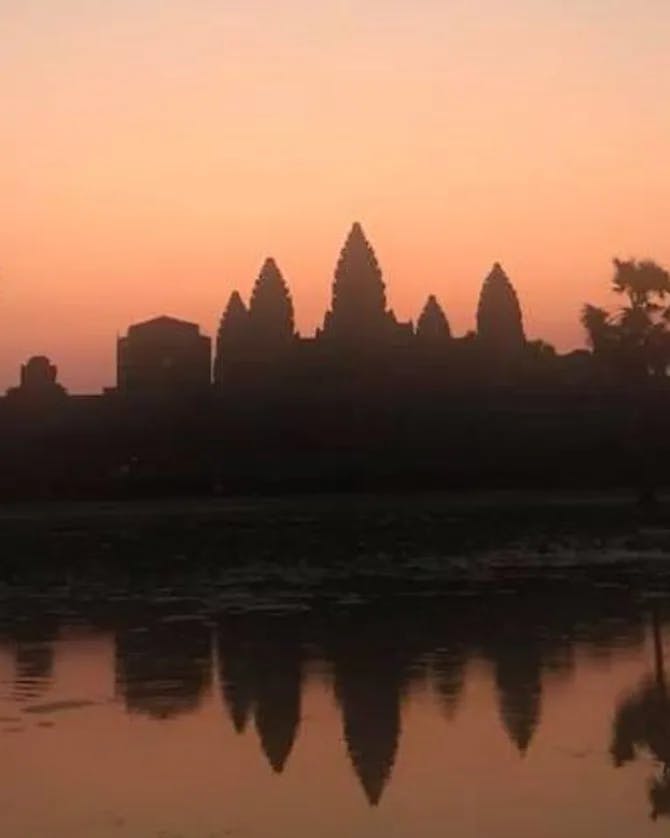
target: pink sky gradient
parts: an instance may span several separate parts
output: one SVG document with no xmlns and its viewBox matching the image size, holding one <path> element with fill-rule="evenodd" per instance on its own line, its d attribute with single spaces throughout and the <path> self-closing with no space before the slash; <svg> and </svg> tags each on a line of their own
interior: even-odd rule
<svg viewBox="0 0 670 838">
<path fill-rule="evenodd" d="M 208 0 L 5 0 L 0 7 L 0 389 L 16 382 L 19 364 L 31 354 L 49 354 L 72 391 L 95 391 L 114 382 L 114 340 L 131 322 L 164 313 L 195 320 L 211 335 L 232 288 L 247 296 L 265 255 L 275 255 L 293 291 L 299 329 L 308 335 L 322 319 L 339 248 L 353 219 L 363 222 L 384 268 L 390 303 L 401 319 L 415 319 L 428 293 L 437 293 L 457 335 L 473 327 L 479 285 L 494 261 L 501 260 L 520 294 L 529 336 L 545 338 L 563 350 L 584 344 L 578 316 L 583 301 L 606 302 L 611 257 L 638 256 L 670 264 L 670 167 L 668 161 L 670 78 L 670 4 L 665 0 L 580 0 L 413 0 L 286 0 L 282 3 Z"/>
</svg>

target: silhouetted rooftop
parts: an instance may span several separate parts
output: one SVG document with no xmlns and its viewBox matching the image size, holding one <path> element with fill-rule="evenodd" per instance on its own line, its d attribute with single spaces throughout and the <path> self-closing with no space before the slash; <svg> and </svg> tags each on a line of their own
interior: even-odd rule
<svg viewBox="0 0 670 838">
<path fill-rule="evenodd" d="M 199 328 L 198 324 L 193 323 L 169 316 L 161 315 L 139 323 L 130 326 L 128 330 L 129 335 L 148 330 L 160 330 L 164 329 L 188 331 L 191 332 L 199 332 Z"/>
</svg>

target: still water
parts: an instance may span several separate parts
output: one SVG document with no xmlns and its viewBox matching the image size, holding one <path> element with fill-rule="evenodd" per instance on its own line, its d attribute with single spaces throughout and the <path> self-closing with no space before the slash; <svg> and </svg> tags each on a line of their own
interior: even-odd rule
<svg viewBox="0 0 670 838">
<path fill-rule="evenodd" d="M 5 592 L 0 629 L 0 834 L 5 838 L 248 838 L 442 836 L 502 838 L 658 836 L 670 828 L 670 700 L 667 696 L 663 649 L 670 646 L 664 594 L 635 598 L 624 591 L 515 591 L 494 589 L 457 595 L 342 595 L 317 599 L 251 597 L 222 601 L 169 589 L 95 591 L 75 597 L 68 591 L 18 587 Z"/>
</svg>

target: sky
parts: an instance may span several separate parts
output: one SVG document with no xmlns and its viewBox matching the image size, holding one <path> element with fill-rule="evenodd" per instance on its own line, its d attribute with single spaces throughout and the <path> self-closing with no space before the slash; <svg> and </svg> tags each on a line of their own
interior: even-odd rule
<svg viewBox="0 0 670 838">
<path fill-rule="evenodd" d="M 163 313 L 198 322 L 210 336 L 233 288 L 247 298 L 265 256 L 275 256 L 292 290 L 299 330 L 308 335 L 321 322 L 328 300 L 336 258 L 352 221 L 362 222 L 384 270 L 389 302 L 399 318 L 415 320 L 429 292 L 437 294 L 457 335 L 473 328 L 479 288 L 494 261 L 501 261 L 519 293 L 529 337 L 543 337 L 562 351 L 584 345 L 578 312 L 585 301 L 614 304 L 607 291 L 613 256 L 648 258 L 670 265 L 670 108 L 670 2 L 661 0 L 310 0 L 0 0 L 0 390 L 17 382 L 19 366 L 32 354 L 47 354 L 58 366 L 60 379 L 72 392 L 95 392 L 115 381 L 115 338 L 132 323 Z"/>
</svg>

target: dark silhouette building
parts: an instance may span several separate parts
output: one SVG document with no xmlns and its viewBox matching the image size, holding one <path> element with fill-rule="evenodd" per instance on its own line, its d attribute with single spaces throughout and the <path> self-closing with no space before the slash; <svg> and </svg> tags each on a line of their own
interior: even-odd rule
<svg viewBox="0 0 670 838">
<path fill-rule="evenodd" d="M 21 368 L 19 386 L 8 391 L 8 397 L 28 402 L 42 403 L 60 399 L 66 395 L 66 390 L 57 382 L 57 368 L 44 356 L 32 356 Z"/>
<path fill-rule="evenodd" d="M 427 300 L 417 322 L 416 333 L 417 340 L 422 343 L 442 346 L 451 339 L 451 332 L 448 321 L 441 306 L 434 295 L 430 295 Z"/>
<path fill-rule="evenodd" d="M 525 344 L 525 338 L 521 310 L 516 293 L 509 279 L 499 263 L 495 263 L 491 271 L 484 281 L 479 300 L 477 312 L 477 336 L 480 347 L 491 357 L 499 361 L 512 359 L 519 356 Z"/>
<path fill-rule="evenodd" d="M 230 364 L 234 364 L 248 348 L 250 327 L 249 322 L 249 312 L 240 295 L 237 291 L 233 291 L 221 318 L 217 336 L 213 376 L 215 385 L 219 388 L 225 386 L 229 378 L 227 374 Z"/>
<path fill-rule="evenodd" d="M 119 338 L 117 344 L 117 386 L 120 393 L 136 395 L 177 394 L 186 396 L 190 393 L 207 390 L 211 380 L 211 339 L 201 334 L 197 325 L 166 316 L 162 316 L 130 327 L 127 336 Z"/>
<path fill-rule="evenodd" d="M 399 324 L 392 310 L 387 308 L 386 293 L 382 273 L 374 251 L 367 239 L 360 224 L 355 222 L 350 231 L 337 263 L 332 291 L 331 309 L 325 315 L 323 327 L 318 336 L 352 348 L 359 348 L 367 345 L 384 346 L 412 336 L 411 324 Z"/>
<path fill-rule="evenodd" d="M 250 301 L 248 321 L 249 331 L 249 340 L 252 345 L 268 351 L 278 351 L 290 344 L 295 336 L 294 314 L 291 296 L 287 285 L 276 263 L 272 258 L 267 258 L 253 288 Z"/>
<path fill-rule="evenodd" d="M 640 471 L 626 393 L 613 377 L 604 377 L 589 351 L 562 356 L 542 341 L 526 342 L 518 297 L 501 267 L 497 263 L 484 282 L 477 312 L 477 331 L 456 337 L 436 297 L 430 295 L 415 325 L 398 322 L 387 302 L 387 291 L 377 258 L 359 223 L 352 226 L 336 266 L 329 311 L 314 338 L 296 334 L 292 296 L 274 260 L 265 261 L 246 306 L 238 292 L 232 293 L 218 328 L 215 358 L 211 365 L 210 341 L 196 325 L 165 316 L 134 325 L 118 341 L 118 385 L 101 396 L 66 396 L 47 358 L 34 358 L 23 368 L 21 385 L 0 401 L 0 496 L 7 496 L 202 494 L 213 492 L 404 488 L 628 486 Z M 653 412 L 661 424 L 670 389 L 656 376 L 659 392 Z M 670 455 L 670 445 L 659 431 L 653 434 L 657 462 Z"/>
</svg>

